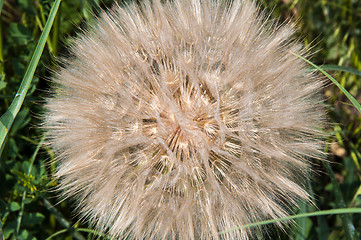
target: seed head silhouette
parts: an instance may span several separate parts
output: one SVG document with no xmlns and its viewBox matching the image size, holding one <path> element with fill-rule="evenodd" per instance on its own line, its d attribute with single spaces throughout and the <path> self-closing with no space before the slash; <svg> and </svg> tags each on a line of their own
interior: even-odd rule
<svg viewBox="0 0 361 240">
<path fill-rule="evenodd" d="M 55 84 L 53 94 L 46 105 L 45 127 L 50 145 L 55 152 L 58 165 L 56 176 L 64 196 L 74 199 L 82 216 L 100 230 L 115 238 L 140 239 L 249 239 L 254 235 L 250 230 L 242 229 L 220 234 L 220 232 L 255 221 L 286 216 L 300 199 L 310 199 L 303 186 L 310 173 L 310 158 L 319 157 L 322 146 L 321 131 L 324 113 L 318 92 L 323 84 L 292 52 L 305 56 L 305 51 L 293 37 L 294 31 L 290 24 L 279 24 L 270 20 L 251 1 L 179 0 L 162 3 L 158 0 L 139 5 L 131 4 L 121 7 L 117 5 L 99 18 L 74 40 L 70 50 L 72 56 L 64 60 L 53 78 Z"/>
</svg>

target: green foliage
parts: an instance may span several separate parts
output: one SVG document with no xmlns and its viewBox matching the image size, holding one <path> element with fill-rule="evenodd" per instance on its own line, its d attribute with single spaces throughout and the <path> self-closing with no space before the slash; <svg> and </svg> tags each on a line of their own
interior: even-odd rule
<svg viewBox="0 0 361 240">
<path fill-rule="evenodd" d="M 56 56 L 67 54 L 66 49 L 69 43 L 69 37 L 75 35 L 78 28 L 93 20 L 93 10 L 110 6 L 111 0 L 63 0 L 58 12 L 55 17 L 50 34 L 46 39 L 40 35 L 47 30 L 46 23 L 51 16 L 50 12 L 55 0 L 0 0 L 0 111 L 2 123 L 8 127 L 0 133 L 2 149 L 0 160 L 0 239 L 69 239 L 93 239 L 97 232 L 87 229 L 69 209 L 72 203 L 65 202 L 55 205 L 57 194 L 51 188 L 57 184 L 52 179 L 55 167 L 49 160 L 53 159 L 53 153 L 45 147 L 41 148 L 43 139 L 41 131 L 37 128 L 42 111 L 41 105 L 49 87 L 47 81 L 55 64 Z M 270 238 L 280 235 L 282 239 L 312 240 L 359 239 L 361 235 L 361 214 L 357 214 L 361 205 L 361 114 L 356 107 L 361 101 L 361 0 L 337 0 L 333 1 L 319 0 L 310 1 L 288 0 L 259 0 L 260 4 L 275 17 L 297 20 L 298 38 L 311 45 L 312 61 L 331 74 L 343 89 L 347 90 L 346 96 L 338 87 L 331 83 L 324 89 L 327 105 L 330 124 L 327 129 L 330 145 L 326 147 L 329 162 L 319 163 L 315 168 L 314 179 L 310 183 L 315 205 L 301 203 L 299 210 L 295 209 L 296 216 L 288 219 L 295 219 L 295 224 L 284 232 L 269 232 Z M 24 80 L 26 91 L 13 100 L 16 92 L 24 90 Z M 346 97 L 353 96 L 355 108 Z M 39 65 L 35 60 L 31 61 L 33 55 L 40 58 Z M 252 226 L 270 223 L 266 221 L 261 223 L 253 223 Z M 16 107 L 10 107 L 13 101 L 18 101 Z M 46 41 L 46 47 L 41 46 L 41 41 Z M 328 210 L 321 213 L 317 210 Z M 38 52 L 34 49 L 39 45 Z"/>
</svg>

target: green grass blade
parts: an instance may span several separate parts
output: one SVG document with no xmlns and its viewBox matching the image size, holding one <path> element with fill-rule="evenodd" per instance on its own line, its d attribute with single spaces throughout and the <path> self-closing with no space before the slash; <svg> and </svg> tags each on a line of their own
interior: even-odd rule
<svg viewBox="0 0 361 240">
<path fill-rule="evenodd" d="M 316 228 L 317 235 L 317 239 L 320 240 L 328 240 L 331 232 L 330 228 L 325 217 L 326 216 L 317 216 L 317 220 L 318 228 Z"/>
<path fill-rule="evenodd" d="M 342 209 L 338 209 L 324 210 L 307 213 L 298 214 L 275 219 L 267 220 L 263 221 L 255 222 L 237 227 L 220 232 L 219 234 L 223 234 L 241 229 L 254 227 L 264 225 L 272 224 L 283 221 L 287 221 L 301 218 L 319 216 L 328 215 L 345 214 L 356 213 L 361 214 L 361 208 L 340 208 Z"/>
<path fill-rule="evenodd" d="M 330 177 L 333 188 L 333 191 L 335 195 L 337 208 L 338 207 L 346 207 L 346 204 L 343 198 L 341 190 L 337 182 L 332 169 L 330 165 L 327 161 L 323 161 L 323 163 Z M 342 224 L 345 231 L 346 239 L 356 239 L 356 231 L 351 219 L 351 217 L 347 214 L 341 214 Z"/>
<path fill-rule="evenodd" d="M 356 69 L 350 67 L 335 65 L 323 65 L 321 68 L 324 70 L 335 71 L 339 71 L 348 72 L 355 75 L 360 76 L 361 76 L 361 71 L 359 71 Z"/>
<path fill-rule="evenodd" d="M 347 206 L 344 200 L 344 198 L 341 190 L 339 185 L 336 180 L 334 173 L 329 162 L 325 161 L 322 162 L 330 178 L 332 186 L 332 190 L 335 196 L 335 202 L 337 207 L 340 208 L 346 208 Z M 351 219 L 350 215 L 346 214 L 341 214 L 340 216 L 341 218 L 344 231 L 345 231 L 346 239 L 350 240 L 352 239 L 356 239 L 356 231 Z M 329 152 L 328 151 L 328 146 L 330 145 L 326 145 L 325 149 L 325 153 Z"/>
<path fill-rule="evenodd" d="M 89 233 L 95 236 L 102 237 L 104 239 L 111 239 L 109 238 L 104 234 L 102 234 L 99 232 L 94 230 L 83 228 L 76 228 L 75 230 L 79 232 L 84 232 Z M 50 240 L 54 238 L 54 237 L 67 232 L 70 231 L 67 229 L 63 229 L 53 234 L 44 240 Z"/>
<path fill-rule="evenodd" d="M 81 240 L 87 240 L 72 226 L 71 222 L 70 222 L 66 219 L 65 218 L 62 213 L 55 208 L 47 199 L 43 199 L 44 206 L 49 210 L 49 212 L 53 214 L 56 219 L 62 226 L 66 228 L 67 229 L 62 230 L 55 235 L 55 234 L 48 238 L 49 239 L 50 239 L 54 236 L 55 236 L 64 232 L 70 232 L 72 235 L 74 239 Z"/>
<path fill-rule="evenodd" d="M 50 12 L 49 17 L 44 28 L 44 30 L 41 35 L 38 42 L 27 69 L 20 86 L 10 106 L 6 112 L 1 116 L 0 121 L 0 146 L 1 144 L 0 156 L 2 151 L 6 137 L 22 105 L 27 92 L 29 88 L 37 66 L 45 46 L 45 44 L 54 21 L 57 11 L 58 11 L 61 0 L 55 0 Z"/>
<path fill-rule="evenodd" d="M 54 24 L 52 30 L 52 44 L 51 42 L 53 52 L 50 52 L 54 55 L 52 56 L 57 56 L 59 41 L 60 24 L 61 14 L 61 9 L 59 9 L 59 10 L 54 21 Z"/>
<path fill-rule="evenodd" d="M 64 229 L 60 230 L 56 232 L 44 240 L 50 240 L 57 236 L 62 234 L 68 232 L 68 229 Z"/>
<path fill-rule="evenodd" d="M 296 220 L 295 229 L 296 229 L 295 240 L 302 240 L 306 239 L 308 227 L 307 226 L 307 218 L 300 218 Z M 302 201 L 299 206 L 300 206 L 300 209 L 299 214 L 306 213 L 307 211 L 307 207 L 306 202 Z"/>
<path fill-rule="evenodd" d="M 4 3 L 5 3 L 5 0 L 0 0 L 0 14 L 2 12 L 2 8 Z"/>
<path fill-rule="evenodd" d="M 3 231 L 2 231 L 2 222 L 0 221 L 0 240 L 4 240 L 4 237 L 3 237 Z M 0 219 L 1 220 L 1 219 Z"/>
<path fill-rule="evenodd" d="M 315 68 L 320 71 L 332 81 L 347 97 L 352 103 L 359 112 L 361 113 L 361 106 L 351 94 L 336 80 L 324 70 L 320 67 L 316 65 L 310 61 L 295 53 L 291 52 L 293 54 L 311 65 Z"/>
</svg>

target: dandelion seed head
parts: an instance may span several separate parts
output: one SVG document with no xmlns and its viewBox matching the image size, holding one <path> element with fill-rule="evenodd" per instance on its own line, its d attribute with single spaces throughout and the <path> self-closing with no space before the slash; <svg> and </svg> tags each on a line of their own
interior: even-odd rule
<svg viewBox="0 0 361 240">
<path fill-rule="evenodd" d="M 277 25 L 264 17 L 252 1 L 235 1 L 231 2 L 191 0 L 162 3 L 157 0 L 140 5 L 115 6 L 107 13 L 102 13 L 97 21 L 75 39 L 71 49 L 72 57 L 64 60 L 64 64 L 53 78 L 55 85 L 54 97 L 48 99 L 45 123 L 49 144 L 55 151 L 59 163 L 56 176 L 64 196 L 74 198 L 83 217 L 102 231 L 115 238 L 144 239 L 247 239 L 253 236 L 250 230 L 242 229 L 222 234 L 218 232 L 255 221 L 286 216 L 299 199 L 310 199 L 303 185 L 310 172 L 310 159 L 320 157 L 323 142 L 321 137 L 324 114 L 318 94 L 322 81 L 309 72 L 302 61 L 291 53 L 306 54 L 300 44 L 294 40 L 292 27 L 287 24 Z"/>
</svg>

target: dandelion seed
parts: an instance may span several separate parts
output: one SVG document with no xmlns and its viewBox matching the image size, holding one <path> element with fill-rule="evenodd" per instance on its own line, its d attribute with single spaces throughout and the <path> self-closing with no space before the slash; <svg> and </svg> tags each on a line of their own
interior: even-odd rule
<svg viewBox="0 0 361 240">
<path fill-rule="evenodd" d="M 53 78 L 55 85 L 54 96 L 48 100 L 45 127 L 49 137 L 48 142 L 55 152 L 59 163 L 56 176 L 64 196 L 75 199 L 84 218 L 100 230 L 115 238 L 140 239 L 246 239 L 254 237 L 252 231 L 243 229 L 222 234 L 218 232 L 255 221 L 286 216 L 299 199 L 310 199 L 304 188 L 305 179 L 310 176 L 310 160 L 321 155 L 322 143 L 321 132 L 324 114 L 318 92 L 323 83 L 305 68 L 305 64 L 291 53 L 306 54 L 300 44 L 293 40 L 293 28 L 287 24 L 279 26 L 267 20 L 251 1 L 179 0 L 163 3 L 156 0 L 138 5 L 116 6 L 108 13 L 103 13 L 97 22 L 76 39 L 71 48 L 72 58 L 64 60 L 64 65 Z"/>
</svg>

